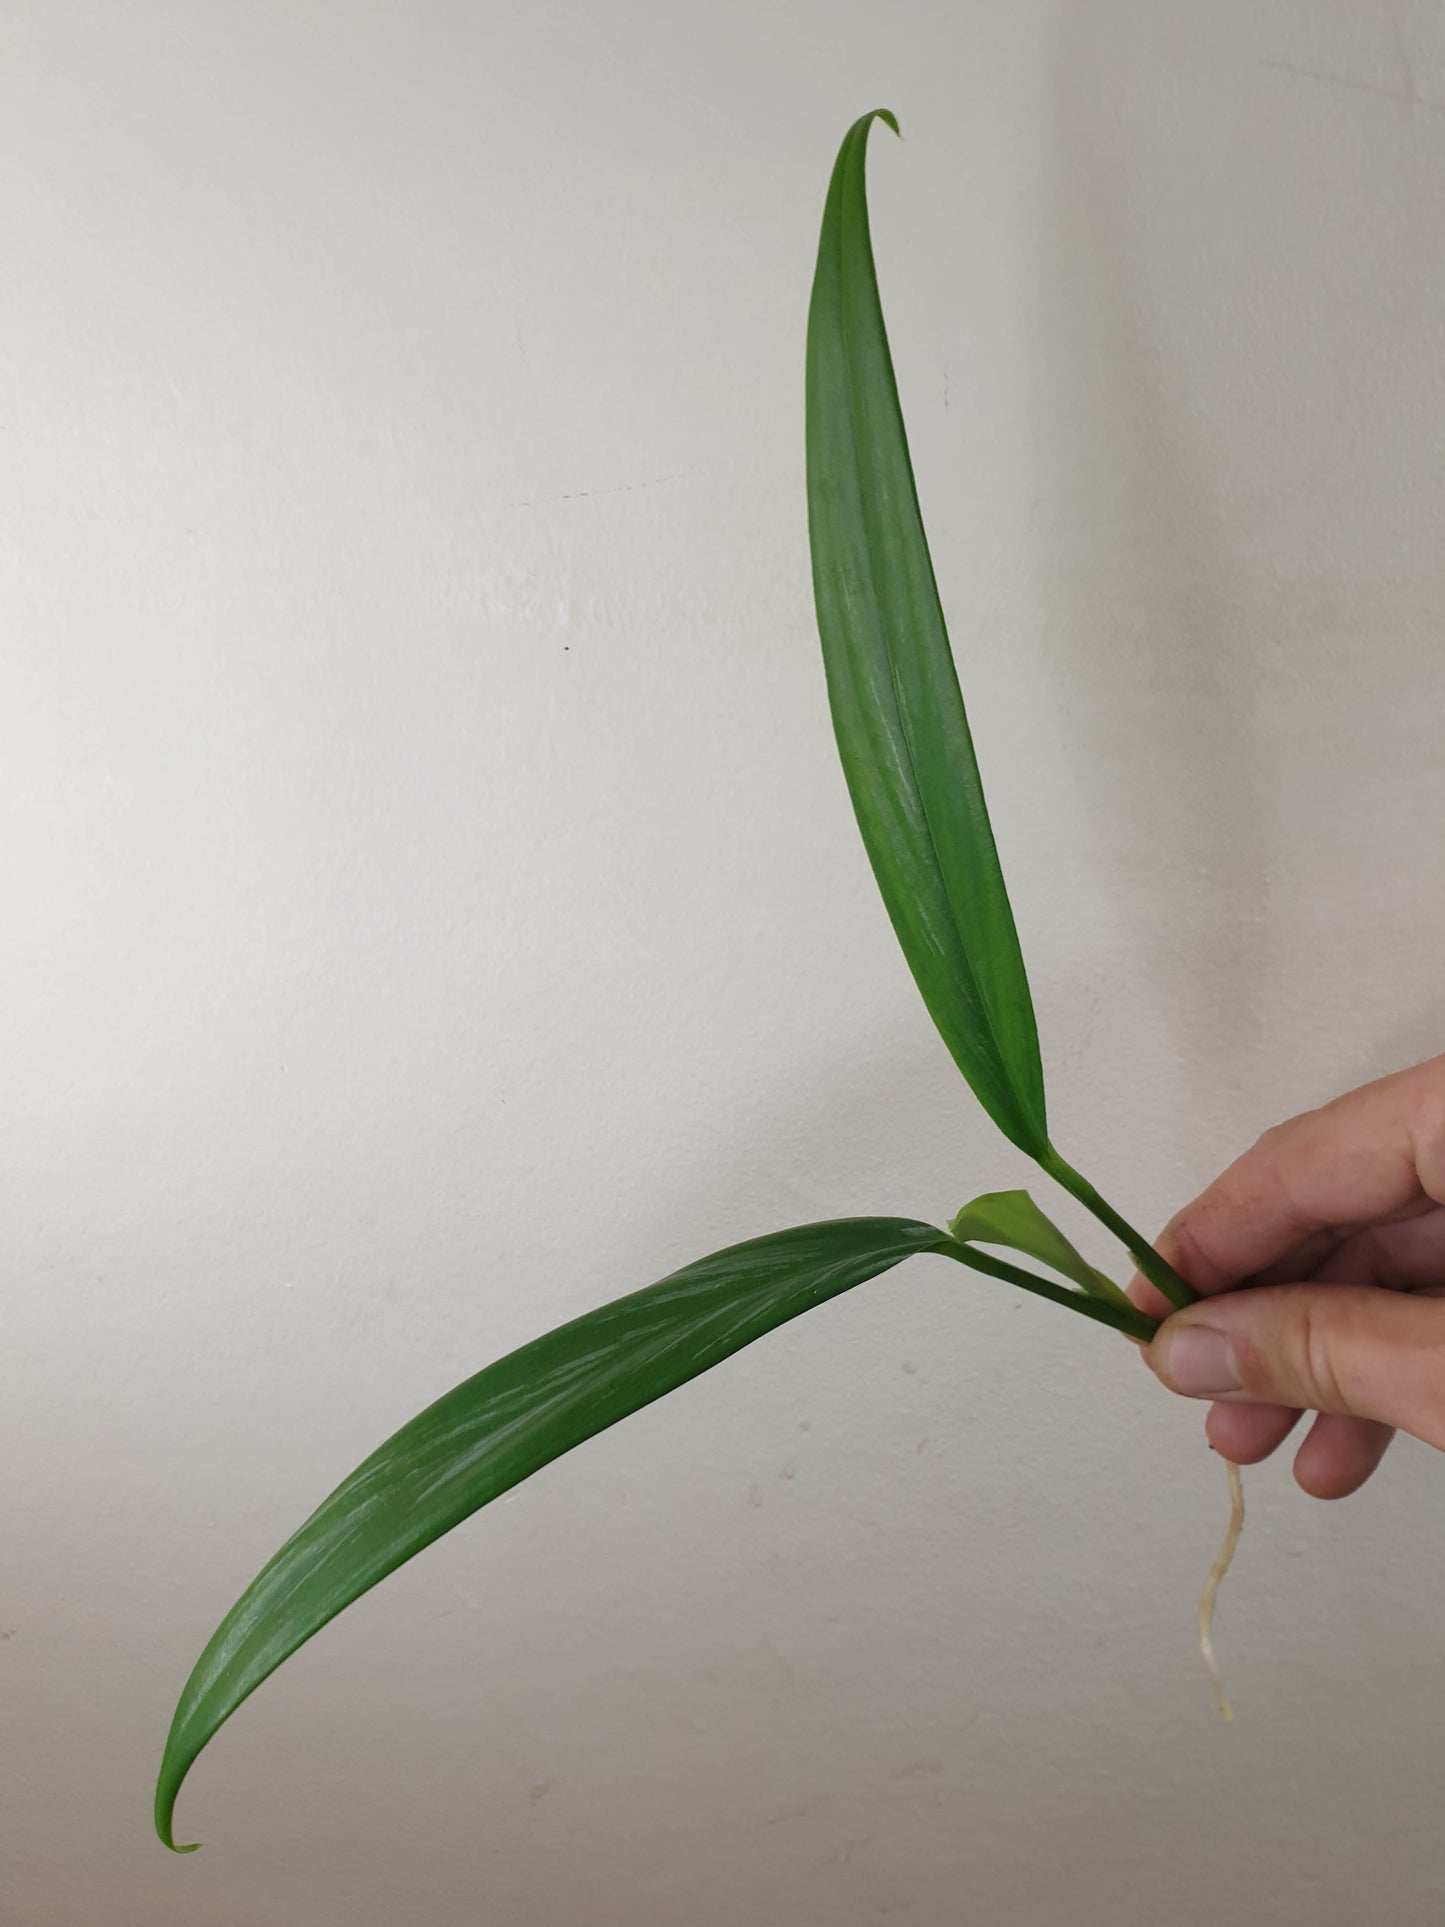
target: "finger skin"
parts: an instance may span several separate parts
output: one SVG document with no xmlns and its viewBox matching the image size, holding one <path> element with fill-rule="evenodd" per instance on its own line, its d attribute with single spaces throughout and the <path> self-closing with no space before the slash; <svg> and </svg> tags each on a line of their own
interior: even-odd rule
<svg viewBox="0 0 1445 1927">
<path fill-rule="evenodd" d="M 1147 1351 L 1147 1360 L 1163 1384 L 1184 1395 L 1238 1403 L 1271 1404 L 1343 1415 L 1405 1430 L 1438 1449 L 1445 1449 L 1445 1300 L 1346 1284 L 1298 1284 L 1227 1293 L 1184 1309 L 1167 1320 Z"/>
<path fill-rule="evenodd" d="M 1304 1491 L 1316 1498 L 1331 1500 L 1353 1495 L 1376 1470 L 1394 1434 L 1393 1429 L 1365 1419 L 1320 1413 L 1315 1419 L 1295 1457 L 1294 1476 Z M 1239 1465 L 1253 1465 L 1266 1459 L 1280 1446 L 1303 1414 L 1299 1410 L 1255 1403 L 1219 1401 L 1212 1405 L 1206 1423 L 1206 1435 L 1214 1450 Z"/>
<path fill-rule="evenodd" d="M 1314 1280 L 1369 1284 L 1399 1290 L 1445 1292 L 1445 1208 L 1429 1205 L 1420 1213 L 1406 1219 L 1370 1225 L 1349 1235 L 1309 1274 Z M 1284 1279 L 1269 1282 L 1291 1282 Z"/>
<path fill-rule="evenodd" d="M 1395 1433 L 1391 1427 L 1366 1419 L 1328 1414 L 1318 1414 L 1296 1455 L 1293 1468 L 1296 1481 L 1312 1497 L 1329 1500 L 1350 1496 L 1366 1482 L 1379 1464 Z"/>
<path fill-rule="evenodd" d="M 1445 1282 L 1445 1055 L 1381 1079 L 1272 1129 L 1169 1223 L 1157 1242 L 1160 1250 L 1205 1298 L 1227 1293 L 1248 1280 L 1263 1286 L 1319 1277 L 1435 1292 Z M 1325 1498 L 1356 1490 L 1379 1464 L 1392 1428 L 1370 1417 L 1332 1413 L 1327 1424 L 1315 1423 L 1296 1456 L 1295 1475 L 1304 1489 Z M 1251 1399 L 1242 1391 L 1213 1406 L 1205 1430 L 1215 1448 L 1240 1463 L 1255 1463 L 1278 1448 L 1300 1415 L 1297 1405 Z M 1156 1290 L 1136 1275 L 1130 1297 L 1151 1316 L 1168 1321 L 1171 1309 Z"/>
<path fill-rule="evenodd" d="M 1445 1055 L 1374 1082 L 1269 1130 L 1169 1224 L 1158 1242 L 1160 1250 L 1204 1296 L 1225 1291 L 1285 1260 L 1296 1277 L 1312 1273 L 1349 1230 L 1425 1211 L 1445 1202 Z"/>
<path fill-rule="evenodd" d="M 1427 1206 L 1423 1213 L 1404 1220 L 1369 1226 L 1346 1237 L 1313 1271 L 1313 1280 L 1370 1284 L 1389 1289 L 1445 1294 L 1445 1243 L 1445 1208 Z M 1377 1469 L 1395 1432 L 1371 1419 L 1330 1414 L 1317 1416 L 1294 1460 L 1294 1475 L 1303 1490 L 1320 1499 L 1337 1499 L 1355 1493 Z M 1240 1464 L 1258 1464 L 1280 1446 L 1302 1414 L 1285 1408 L 1224 1401 L 1211 1406 L 1205 1433 L 1216 1450 Z"/>
<path fill-rule="evenodd" d="M 1162 1321 L 1170 1315 L 1174 1308 L 1159 1290 L 1140 1274 L 1135 1273 L 1126 1287 L 1126 1293 L 1133 1303 L 1149 1317 Z M 1168 1259 L 1163 1236 L 1156 1241 L 1156 1248 Z"/>
<path fill-rule="evenodd" d="M 1259 1463 L 1271 1455 L 1284 1441 L 1302 1416 L 1300 1409 L 1242 1401 L 1232 1402 L 1219 1401 L 1213 1404 L 1206 1419 L 1205 1432 L 1210 1445 L 1224 1457 L 1242 1465 Z"/>
</svg>

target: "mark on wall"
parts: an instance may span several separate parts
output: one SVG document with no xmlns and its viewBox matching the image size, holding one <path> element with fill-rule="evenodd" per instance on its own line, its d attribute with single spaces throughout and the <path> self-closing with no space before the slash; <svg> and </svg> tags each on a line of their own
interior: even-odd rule
<svg viewBox="0 0 1445 1927">
<path fill-rule="evenodd" d="M 1420 107 L 1437 114 L 1445 113 L 1445 104 L 1422 98 L 1412 90 L 1402 90 L 1362 80 L 1318 71 L 1280 60 L 1266 58 L 1259 61 L 1259 66 L 1281 72 L 1313 83 L 1367 93 L 1412 107 Z"/>
</svg>

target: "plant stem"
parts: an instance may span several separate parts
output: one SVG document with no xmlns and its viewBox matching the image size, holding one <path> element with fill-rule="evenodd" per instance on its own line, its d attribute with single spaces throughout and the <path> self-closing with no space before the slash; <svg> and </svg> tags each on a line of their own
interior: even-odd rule
<svg viewBox="0 0 1445 1927">
<path fill-rule="evenodd" d="M 1051 1148 L 1046 1158 L 1040 1160 L 1043 1169 L 1083 1205 L 1122 1242 L 1140 1272 L 1178 1309 L 1196 1301 L 1198 1295 L 1148 1241 L 1117 1212 L 1082 1175 L 1071 1167 Z"/>
<path fill-rule="evenodd" d="M 953 1259 L 972 1269 L 1020 1287 L 1104 1324 L 1147 1346 L 1158 1329 L 1158 1321 L 1130 1305 L 1119 1305 L 1060 1284 L 978 1250 L 950 1236 L 927 1249 Z"/>
</svg>

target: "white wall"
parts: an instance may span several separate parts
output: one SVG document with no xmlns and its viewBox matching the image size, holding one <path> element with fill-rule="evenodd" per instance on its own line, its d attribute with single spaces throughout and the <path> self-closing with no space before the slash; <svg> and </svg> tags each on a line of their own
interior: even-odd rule
<svg viewBox="0 0 1445 1927">
<path fill-rule="evenodd" d="M 1112 1336 L 925 1260 L 815 1314 L 545 1473 L 363 1601 L 256 1695 L 193 1775 L 180 1829 L 208 1849 L 176 1862 L 148 1834 L 150 1783 L 176 1691 L 214 1621 L 277 1543 L 356 1460 L 435 1393 L 535 1332 L 732 1239 L 834 1212 L 948 1213 L 974 1191 L 1024 1180 L 935 1042 L 874 895 L 832 751 L 811 614 L 802 495 L 801 336 L 822 192 L 837 140 L 860 110 L 893 105 L 907 140 L 874 139 L 874 224 L 921 484 L 1039 1005 L 1059 1143 L 1135 1216 L 1154 1225 L 1274 1118 L 1443 1045 L 1442 256 L 1445 30 L 1428 0 L 976 0 L 329 4 L 12 4 L 0 48 L 3 929 L 4 1410 L 0 1422 L 0 1758 L 5 1927 L 846 1927 L 896 1915 L 925 1927 L 1433 1924 L 1443 1897 L 1440 1463 L 1407 1442 L 1364 1497 L 1327 1509 L 1267 1467 L 1218 1626 L 1239 1719 L 1214 1722 L 1191 1622 L 1226 1500 L 1195 1411 L 1167 1399 Z"/>
</svg>

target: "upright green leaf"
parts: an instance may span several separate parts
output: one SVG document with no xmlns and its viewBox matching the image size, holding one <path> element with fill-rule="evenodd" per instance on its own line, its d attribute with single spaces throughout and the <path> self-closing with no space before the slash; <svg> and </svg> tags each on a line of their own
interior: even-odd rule
<svg viewBox="0 0 1445 1927">
<path fill-rule="evenodd" d="M 1122 1307 L 1133 1307 L 1124 1290 L 1090 1264 L 1024 1190 L 1014 1190 L 981 1195 L 963 1208 L 950 1223 L 950 1235 L 962 1243 L 973 1241 L 1016 1249 L 1076 1282 L 1088 1295 Z"/>
<path fill-rule="evenodd" d="M 807 351 L 807 479 L 815 599 L 835 732 L 857 819 L 891 920 L 933 1020 L 980 1102 L 1007 1136 L 1036 1159 L 1048 1152 L 1044 1088 L 1033 1007 L 942 613 L 916 492 L 875 275 L 865 191 L 865 151 L 870 122 L 880 117 L 897 131 L 892 114 L 879 110 L 860 119 L 844 138 L 827 194 L 809 317 Z"/>
<path fill-rule="evenodd" d="M 578 1444 L 696 1376 L 785 1321 L 946 1240 L 940 1230 L 910 1219 L 860 1218 L 797 1227 L 725 1249 L 537 1339 L 467 1380 L 408 1423 L 350 1475 L 284 1545 L 230 1611 L 206 1647 L 181 1696 L 167 1743 L 156 1794 L 155 1821 L 162 1842 L 171 1847 L 175 1796 L 192 1762 L 223 1722 L 279 1664 L 353 1600 L 480 1507 Z"/>
</svg>

